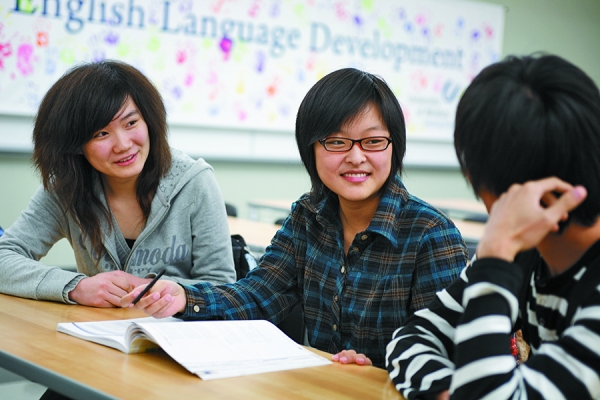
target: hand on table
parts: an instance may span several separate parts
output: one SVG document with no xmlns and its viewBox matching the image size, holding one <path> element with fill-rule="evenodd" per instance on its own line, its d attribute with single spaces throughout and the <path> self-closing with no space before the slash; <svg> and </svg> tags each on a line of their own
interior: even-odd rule
<svg viewBox="0 0 600 400">
<path fill-rule="evenodd" d="M 79 304 L 88 306 L 101 307 L 116 307 L 120 306 L 120 300 L 135 287 L 149 282 L 150 279 L 140 278 L 122 271 L 111 271 L 97 274 L 91 277 L 83 278 L 69 294 L 69 298 Z"/>
<path fill-rule="evenodd" d="M 141 310 L 150 315 L 156 318 L 163 318 L 171 316 L 179 312 L 183 312 L 187 303 L 186 295 L 182 286 L 175 282 L 168 280 L 158 280 L 154 286 L 135 305 L 131 302 L 142 292 L 146 285 L 139 286 L 123 297 L 120 301 L 121 307 L 132 307 Z"/>
<path fill-rule="evenodd" d="M 353 364 L 369 366 L 373 365 L 371 360 L 368 357 L 361 353 L 358 353 L 354 350 L 344 350 L 332 356 L 332 360 L 338 362 L 342 364 Z"/>
<path fill-rule="evenodd" d="M 514 184 L 493 203 L 484 234 L 477 247 L 477 258 L 494 257 L 512 261 L 517 253 L 535 247 L 550 233 L 559 231 L 559 221 L 565 221 L 568 217 L 568 213 L 584 201 L 587 195 L 586 189 L 580 186 L 573 186 L 557 178 L 548 178 L 540 180 L 528 182 L 524 184 Z"/>
</svg>

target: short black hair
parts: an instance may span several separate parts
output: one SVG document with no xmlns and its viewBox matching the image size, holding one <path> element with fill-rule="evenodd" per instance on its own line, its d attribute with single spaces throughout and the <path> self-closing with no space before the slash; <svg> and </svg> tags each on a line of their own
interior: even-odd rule
<svg viewBox="0 0 600 400">
<path fill-rule="evenodd" d="M 314 144 L 319 140 L 339 131 L 343 125 L 352 121 L 370 106 L 375 106 L 380 111 L 383 122 L 389 131 L 392 142 L 392 166 L 390 175 L 384 187 L 390 182 L 397 173 L 402 173 L 403 167 L 403 160 L 406 149 L 406 133 L 404 116 L 400 105 L 395 95 L 382 78 L 367 72 L 352 68 L 345 68 L 330 73 L 319 80 L 307 93 L 301 104 L 297 115 L 295 132 L 297 144 L 302 161 L 310 177 L 312 185 L 312 194 L 317 201 L 321 199 L 327 194 L 328 190 L 318 176 L 314 151 Z"/>
<path fill-rule="evenodd" d="M 455 149 L 463 173 L 472 185 L 476 195 L 484 190 L 498 196 L 504 192 L 513 184 L 554 176 L 574 185 L 582 185 L 588 190 L 588 197 L 570 216 L 583 225 L 589 225 L 595 222 L 600 212 L 600 92 L 591 78 L 578 67 L 558 56 L 537 53 L 529 56 L 510 56 L 485 68 L 475 77 L 462 96 L 457 107 L 454 136 Z"/>
</svg>

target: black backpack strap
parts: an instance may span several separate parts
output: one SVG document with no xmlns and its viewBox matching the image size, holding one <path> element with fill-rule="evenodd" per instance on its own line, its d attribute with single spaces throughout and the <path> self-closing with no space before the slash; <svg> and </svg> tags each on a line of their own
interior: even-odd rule
<svg viewBox="0 0 600 400">
<path fill-rule="evenodd" d="M 245 241 L 241 235 L 237 234 L 233 234 L 231 237 L 233 256 L 234 260 L 234 264 L 236 272 L 236 279 L 238 280 L 244 278 L 247 274 L 251 268 L 252 268 L 256 265 L 256 261 Z M 249 261 L 249 257 L 254 261 L 254 265 L 250 267 Z"/>
</svg>

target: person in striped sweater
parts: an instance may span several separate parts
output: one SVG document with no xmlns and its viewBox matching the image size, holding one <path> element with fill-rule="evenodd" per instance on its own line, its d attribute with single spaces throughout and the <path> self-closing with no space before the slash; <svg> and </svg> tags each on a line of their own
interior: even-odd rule
<svg viewBox="0 0 600 400">
<path fill-rule="evenodd" d="M 482 70 L 465 91 L 457 107 L 454 137 L 456 153 L 463 173 L 490 213 L 484 234 L 477 247 L 475 260 L 463 270 L 459 279 L 440 292 L 428 307 L 419 311 L 394 333 L 386 352 L 386 366 L 397 389 L 408 399 L 600 399 L 600 201 L 600 92 L 590 77 L 572 63 L 554 55 L 535 54 L 521 57 L 511 56 Z M 531 350 L 527 360 L 519 363 L 511 352 L 510 337 L 519 329 Z"/>
</svg>

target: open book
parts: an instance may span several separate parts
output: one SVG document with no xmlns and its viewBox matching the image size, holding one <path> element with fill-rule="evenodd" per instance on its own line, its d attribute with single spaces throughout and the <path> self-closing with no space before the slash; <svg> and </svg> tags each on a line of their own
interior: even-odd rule
<svg viewBox="0 0 600 400">
<path fill-rule="evenodd" d="M 149 317 L 133 319 L 91 322 L 58 323 L 57 331 L 117 349 L 125 353 L 136 353 L 159 347 L 190 372 L 205 380 L 331 364 L 331 361 L 312 352 L 292 340 L 271 323 L 263 320 L 225 321 L 183 321 L 175 318 L 157 319 Z"/>
</svg>

